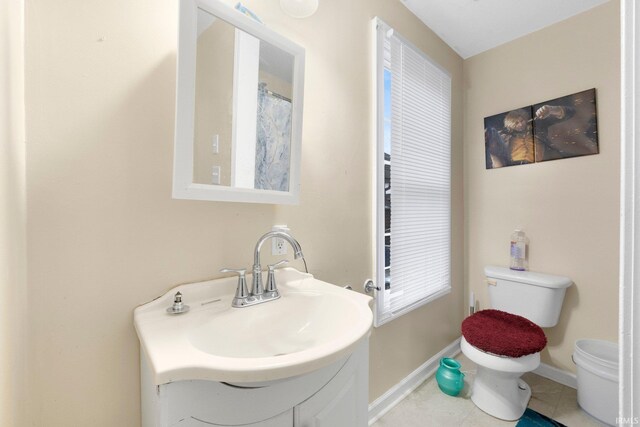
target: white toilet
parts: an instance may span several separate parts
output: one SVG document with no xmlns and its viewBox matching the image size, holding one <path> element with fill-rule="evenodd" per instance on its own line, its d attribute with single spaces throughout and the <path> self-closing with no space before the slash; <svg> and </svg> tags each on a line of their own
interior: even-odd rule
<svg viewBox="0 0 640 427">
<path fill-rule="evenodd" d="M 570 278 L 526 271 L 516 271 L 501 267 L 489 266 L 485 270 L 492 310 L 479 311 L 463 321 L 462 328 L 461 351 L 472 361 L 477 364 L 477 374 L 472 386 L 471 400 L 483 411 L 497 418 L 511 421 L 519 419 L 524 412 L 531 396 L 530 387 L 519 378 L 526 372 L 536 369 L 540 363 L 540 352 L 546 345 L 546 338 L 540 327 L 552 327 L 557 324 L 566 290 L 573 282 Z"/>
</svg>

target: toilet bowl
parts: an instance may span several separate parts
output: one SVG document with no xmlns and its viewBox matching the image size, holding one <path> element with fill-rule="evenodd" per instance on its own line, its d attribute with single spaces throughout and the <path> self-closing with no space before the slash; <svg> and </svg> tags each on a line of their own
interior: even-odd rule
<svg viewBox="0 0 640 427">
<path fill-rule="evenodd" d="M 526 372 L 536 369 L 540 363 L 540 352 L 546 345 L 546 338 L 541 328 L 522 317 L 496 310 L 483 310 L 464 320 L 462 327 L 461 351 L 478 366 L 471 393 L 471 399 L 478 408 L 495 417 L 505 420 L 515 420 L 521 417 L 531 396 L 530 387 L 519 378 Z"/>
<path fill-rule="evenodd" d="M 531 389 L 520 377 L 526 372 L 536 369 L 540 363 L 540 353 L 546 345 L 546 338 L 541 327 L 551 327 L 557 324 L 566 289 L 573 283 L 570 278 L 539 273 L 515 271 L 506 268 L 489 266 L 485 268 L 491 305 L 494 309 L 480 311 L 466 318 L 462 324 L 461 352 L 477 365 L 477 373 L 471 388 L 471 399 L 476 406 L 488 414 L 500 419 L 512 421 L 520 418 L 524 412 L 531 396 Z"/>
<path fill-rule="evenodd" d="M 537 353 L 519 358 L 501 357 L 484 352 L 470 345 L 463 337 L 461 343 L 462 352 L 472 361 L 477 364 L 477 371 L 472 390 L 471 399 L 476 406 L 486 413 L 500 419 L 511 421 L 519 419 L 523 415 L 531 396 L 531 389 L 520 377 L 525 373 L 536 369 L 540 363 L 540 355 Z"/>
</svg>

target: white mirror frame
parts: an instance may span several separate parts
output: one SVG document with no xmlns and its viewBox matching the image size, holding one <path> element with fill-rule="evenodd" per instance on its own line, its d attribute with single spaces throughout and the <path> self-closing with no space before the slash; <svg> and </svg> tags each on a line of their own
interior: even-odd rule
<svg viewBox="0 0 640 427">
<path fill-rule="evenodd" d="M 303 97 L 305 49 L 218 0 L 180 0 L 178 49 L 177 54 L 177 87 L 173 182 L 173 198 L 180 199 L 281 204 L 295 204 L 299 203 Z M 291 54 L 294 58 L 292 94 L 291 141 L 289 181 L 289 192 L 243 188 L 193 183 L 193 175 L 196 59 L 197 33 L 197 17 L 198 9 L 202 9 L 243 31 Z"/>
</svg>

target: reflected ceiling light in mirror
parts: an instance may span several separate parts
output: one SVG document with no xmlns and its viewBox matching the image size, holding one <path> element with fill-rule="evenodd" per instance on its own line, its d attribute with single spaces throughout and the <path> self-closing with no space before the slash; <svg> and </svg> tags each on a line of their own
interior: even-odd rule
<svg viewBox="0 0 640 427">
<path fill-rule="evenodd" d="M 280 6 L 283 11 L 287 14 L 295 18 L 306 18 L 312 16 L 316 11 L 318 7 L 318 0 L 280 0 Z"/>
</svg>

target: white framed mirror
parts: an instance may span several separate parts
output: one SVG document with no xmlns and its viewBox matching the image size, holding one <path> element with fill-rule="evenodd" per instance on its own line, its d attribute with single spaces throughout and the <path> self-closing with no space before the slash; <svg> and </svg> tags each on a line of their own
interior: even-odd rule
<svg viewBox="0 0 640 427">
<path fill-rule="evenodd" d="M 173 191 L 173 198 L 204 200 L 282 204 L 297 204 L 299 199 L 304 66 L 305 49 L 218 0 L 180 0 L 179 35 L 177 61 L 177 85 Z"/>
</svg>

